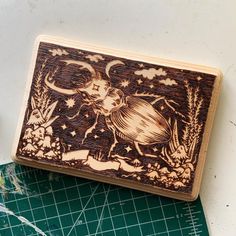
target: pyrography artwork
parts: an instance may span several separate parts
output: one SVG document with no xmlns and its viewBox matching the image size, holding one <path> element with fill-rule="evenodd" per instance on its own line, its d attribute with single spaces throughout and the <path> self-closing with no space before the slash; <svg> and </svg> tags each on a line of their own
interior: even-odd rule
<svg viewBox="0 0 236 236">
<path fill-rule="evenodd" d="M 151 63 L 96 52 L 42 41 L 38 47 L 36 61 L 29 95 L 20 134 L 16 155 L 17 157 L 51 166 L 55 165 L 65 167 L 87 173 L 96 174 L 107 177 L 106 182 L 112 182 L 112 179 L 129 180 L 134 184 L 138 182 L 145 185 L 176 192 L 191 193 L 198 163 L 201 157 L 199 154 L 203 140 L 208 113 L 217 76 L 213 74 Z"/>
</svg>

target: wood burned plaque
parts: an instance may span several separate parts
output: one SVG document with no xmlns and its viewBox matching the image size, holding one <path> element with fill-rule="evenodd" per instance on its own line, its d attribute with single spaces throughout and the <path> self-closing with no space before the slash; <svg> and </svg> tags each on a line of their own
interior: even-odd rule
<svg viewBox="0 0 236 236">
<path fill-rule="evenodd" d="M 211 68 L 164 60 L 90 46 L 82 44 L 44 36 L 37 40 L 26 96 L 13 153 L 13 158 L 16 162 L 31 166 L 88 178 L 185 200 L 194 200 L 198 194 L 208 140 L 218 97 L 221 77 L 220 71 Z"/>
</svg>

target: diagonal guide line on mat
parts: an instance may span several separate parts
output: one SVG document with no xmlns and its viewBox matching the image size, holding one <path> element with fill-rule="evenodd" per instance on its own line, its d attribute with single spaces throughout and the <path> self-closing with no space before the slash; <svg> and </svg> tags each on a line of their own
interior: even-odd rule
<svg viewBox="0 0 236 236">
<path fill-rule="evenodd" d="M 83 214 L 87 206 L 94 195 L 100 184 L 101 183 L 98 183 L 91 195 L 87 202 L 81 211 L 76 221 L 72 227 L 67 235 L 68 236 L 70 235 L 74 228 L 77 224 L 81 215 Z"/>
<path fill-rule="evenodd" d="M 103 213 L 105 208 L 106 207 L 108 202 L 107 203 L 108 196 L 110 192 L 110 185 L 109 185 L 107 190 L 105 194 L 105 198 L 101 213 L 99 219 L 95 234 L 96 235 L 97 235 L 99 227 L 100 225 L 101 227 L 101 221 L 103 217 Z"/>
</svg>

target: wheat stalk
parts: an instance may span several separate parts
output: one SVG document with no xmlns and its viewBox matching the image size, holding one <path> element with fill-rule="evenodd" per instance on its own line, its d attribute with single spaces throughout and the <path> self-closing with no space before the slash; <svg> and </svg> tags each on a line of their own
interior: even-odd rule
<svg viewBox="0 0 236 236">
<path fill-rule="evenodd" d="M 187 114 L 188 121 L 183 132 L 183 142 L 185 146 L 189 148 L 195 137 L 198 143 L 200 135 L 202 129 L 202 125 L 199 120 L 199 116 L 203 102 L 203 100 L 200 96 L 199 92 L 199 88 L 196 88 L 195 92 L 190 86 L 188 82 L 186 80 L 185 85 L 187 93 L 188 109 L 188 116 Z"/>
<path fill-rule="evenodd" d="M 48 89 L 46 86 L 42 86 L 42 83 L 43 71 L 46 65 L 47 59 L 45 59 L 40 68 L 35 80 L 34 89 L 34 97 L 36 102 L 36 106 L 42 111 L 40 112 L 44 112 L 44 111 L 49 105 L 51 101 L 50 97 L 48 94 Z"/>
</svg>

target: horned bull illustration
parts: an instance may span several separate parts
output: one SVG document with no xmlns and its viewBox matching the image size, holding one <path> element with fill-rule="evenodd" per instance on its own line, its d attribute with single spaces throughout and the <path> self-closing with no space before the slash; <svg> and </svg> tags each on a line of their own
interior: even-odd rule
<svg viewBox="0 0 236 236">
<path fill-rule="evenodd" d="M 122 90 L 111 86 L 109 79 L 104 79 L 99 72 L 94 69 L 91 65 L 83 61 L 69 60 L 63 60 L 66 64 L 66 66 L 73 64 L 78 66 L 78 70 L 87 70 L 87 73 L 91 74 L 90 79 L 76 88 L 70 89 L 61 88 L 55 85 L 55 80 L 49 72 L 45 78 L 46 85 L 51 89 L 60 93 L 68 95 L 80 94 L 83 98 L 83 102 L 78 112 L 73 118 L 77 116 L 83 106 L 90 106 L 93 110 L 96 116 L 94 124 L 88 129 L 86 131 L 84 135 L 83 142 L 91 132 L 95 129 L 100 115 L 104 116 L 108 128 L 113 134 L 114 139 L 108 154 L 110 156 L 117 143 L 118 143 L 117 136 L 133 144 L 140 155 L 143 156 L 156 157 L 156 155 L 144 153 L 139 145 L 150 145 L 163 143 L 163 144 L 169 141 L 171 137 L 171 129 L 167 121 L 152 105 L 160 99 L 160 96 L 151 95 L 146 93 L 140 94 L 136 93 L 130 96 L 125 96 Z M 109 72 L 111 67 L 115 65 L 125 65 L 121 60 L 113 60 L 107 64 L 105 69 L 108 78 L 110 78 Z M 155 99 L 151 104 L 138 96 L 142 97 L 149 96 L 149 97 L 153 96 Z"/>
</svg>

